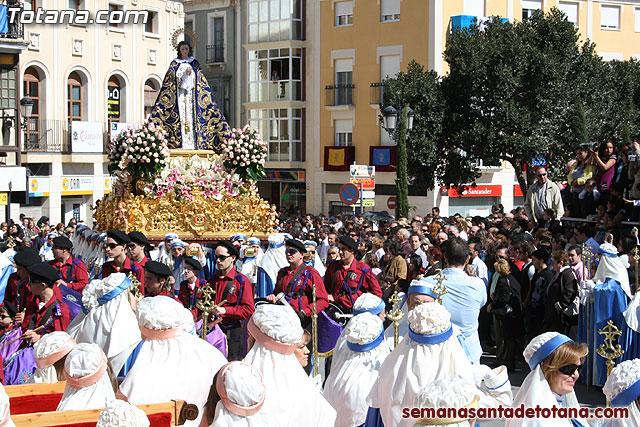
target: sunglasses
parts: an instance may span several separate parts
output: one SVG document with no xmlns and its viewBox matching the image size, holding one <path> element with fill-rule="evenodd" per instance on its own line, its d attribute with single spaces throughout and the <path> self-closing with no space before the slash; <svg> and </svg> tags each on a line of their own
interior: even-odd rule
<svg viewBox="0 0 640 427">
<path fill-rule="evenodd" d="M 293 248 L 290 248 L 286 250 L 286 254 L 289 255 L 293 255 L 299 252 L 298 250 Z"/>
<path fill-rule="evenodd" d="M 577 371 L 579 375 L 582 368 L 582 364 L 570 364 L 559 368 L 558 371 L 563 374 L 569 376 L 573 375 L 573 374 Z"/>
<path fill-rule="evenodd" d="M 134 243 L 130 243 L 132 244 L 128 244 L 127 247 L 129 249 L 134 249 L 138 246 Z"/>
<path fill-rule="evenodd" d="M 543 177 L 548 175 L 545 173 L 543 174 L 536 174 L 537 177 Z"/>
<path fill-rule="evenodd" d="M 107 247 L 113 250 L 114 249 L 120 245 L 116 243 L 109 243 L 105 245 Z"/>
<path fill-rule="evenodd" d="M 225 261 L 226 259 L 231 257 L 231 255 L 216 255 L 216 260 L 219 261 Z"/>
<path fill-rule="evenodd" d="M 314 251 L 307 251 L 307 253 L 312 254 L 312 255 L 316 253 L 315 249 Z"/>
</svg>

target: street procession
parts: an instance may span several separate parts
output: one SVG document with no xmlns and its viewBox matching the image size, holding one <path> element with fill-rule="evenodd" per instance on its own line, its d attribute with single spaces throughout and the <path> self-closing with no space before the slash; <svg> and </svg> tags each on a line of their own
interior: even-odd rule
<svg viewBox="0 0 640 427">
<path fill-rule="evenodd" d="M 590 0 L 368 0 L 187 0 L 109 1 L 97 8 L 78 0 L 48 11 L 34 1 L 0 4 L 0 103 L 3 141 L 0 152 L 0 290 L 0 426 L 163 427 L 167 426 L 380 427 L 385 426 L 640 427 L 640 1 Z"/>
</svg>

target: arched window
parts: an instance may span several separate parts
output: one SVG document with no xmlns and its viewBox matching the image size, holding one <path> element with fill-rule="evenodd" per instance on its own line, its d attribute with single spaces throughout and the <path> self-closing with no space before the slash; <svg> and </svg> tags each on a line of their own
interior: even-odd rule
<svg viewBox="0 0 640 427">
<path fill-rule="evenodd" d="M 80 75 L 76 72 L 72 72 L 69 76 L 67 82 L 68 115 L 68 121 L 79 121 L 83 120 L 83 115 L 84 103 L 82 83 Z"/>
<path fill-rule="evenodd" d="M 159 84 L 152 79 L 147 79 L 144 86 L 144 114 L 145 118 L 148 118 L 150 114 L 159 92 Z"/>
<path fill-rule="evenodd" d="M 42 85 L 38 71 L 33 67 L 28 67 L 24 74 L 23 87 L 23 96 L 29 96 L 33 101 L 33 105 L 32 114 L 29 120 L 27 128 L 24 134 L 24 143 L 26 148 L 30 150 L 35 150 L 40 148 L 40 131 L 42 124 L 41 118 L 42 120 L 43 111 L 41 111 L 41 101 L 43 85 Z"/>
<path fill-rule="evenodd" d="M 121 94 L 122 90 L 119 79 L 115 76 L 113 76 L 108 80 L 107 97 L 107 111 L 108 115 L 109 129 L 111 129 L 111 122 L 121 122 L 121 104 L 122 98 Z"/>
</svg>

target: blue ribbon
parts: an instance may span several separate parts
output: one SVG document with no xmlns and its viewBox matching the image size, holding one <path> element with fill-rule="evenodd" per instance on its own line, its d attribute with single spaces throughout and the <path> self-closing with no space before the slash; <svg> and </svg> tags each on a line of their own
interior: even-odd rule
<svg viewBox="0 0 640 427">
<path fill-rule="evenodd" d="M 617 258 L 619 255 L 614 253 L 608 252 L 601 250 L 598 252 L 602 255 L 613 258 Z"/>
<path fill-rule="evenodd" d="M 359 344 L 346 341 L 349 349 L 355 352 L 365 352 L 377 348 L 382 342 L 384 338 L 384 327 L 376 339 L 370 342 L 365 344 Z"/>
<path fill-rule="evenodd" d="M 451 337 L 453 332 L 452 325 L 448 329 L 441 333 L 432 335 L 424 335 L 416 333 L 409 327 L 409 337 L 415 342 L 421 344 L 425 344 L 429 345 L 441 343 L 445 341 Z"/>
<path fill-rule="evenodd" d="M 282 243 L 276 244 L 271 244 L 270 242 L 269 247 L 270 248 L 276 249 L 281 247 L 284 246 L 284 240 Z"/>
<path fill-rule="evenodd" d="M 413 294 L 421 294 L 428 295 L 432 297 L 437 300 L 438 296 L 433 292 L 431 287 L 424 285 L 411 285 L 408 290 L 408 294 L 409 296 Z"/>
<path fill-rule="evenodd" d="M 131 284 L 131 279 L 127 277 L 116 287 L 102 296 L 98 298 L 99 305 L 102 305 L 113 299 L 119 295 L 127 289 Z"/>
<path fill-rule="evenodd" d="M 572 342 L 574 341 L 565 335 L 561 334 L 553 338 L 548 341 L 543 345 L 534 353 L 529 362 L 529 366 L 532 370 L 545 359 L 551 354 L 559 347 L 564 344 L 568 342 Z"/>
<path fill-rule="evenodd" d="M 360 310 L 353 309 L 353 315 L 355 316 L 362 313 L 367 312 L 376 315 L 380 314 L 385 308 L 385 304 L 382 300 L 379 305 L 368 309 L 364 309 Z"/>
<path fill-rule="evenodd" d="M 628 406 L 635 400 L 640 396 L 640 379 L 634 383 L 626 389 L 618 394 L 615 398 L 611 400 L 611 405 L 615 407 L 624 407 Z"/>
</svg>

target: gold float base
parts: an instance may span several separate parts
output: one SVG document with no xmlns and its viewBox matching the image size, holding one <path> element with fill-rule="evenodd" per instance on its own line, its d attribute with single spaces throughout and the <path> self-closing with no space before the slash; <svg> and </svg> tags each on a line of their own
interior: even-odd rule
<svg viewBox="0 0 640 427">
<path fill-rule="evenodd" d="M 240 233 L 265 239 L 273 232 L 273 221 L 270 215 L 270 205 L 257 194 L 257 189 L 253 186 L 243 194 L 233 197 L 225 194 L 221 200 L 204 197 L 200 189 L 192 189 L 193 200 L 177 201 L 172 192 L 160 198 L 155 198 L 150 195 L 136 195 L 128 194 L 122 197 L 113 195 L 106 196 L 101 202 L 94 215 L 100 230 L 118 229 L 127 232 L 136 230 L 142 232 L 149 240 L 162 240 L 166 233 L 173 232 L 178 234 L 182 240 L 218 240 L 228 238 L 232 235 Z"/>
</svg>

